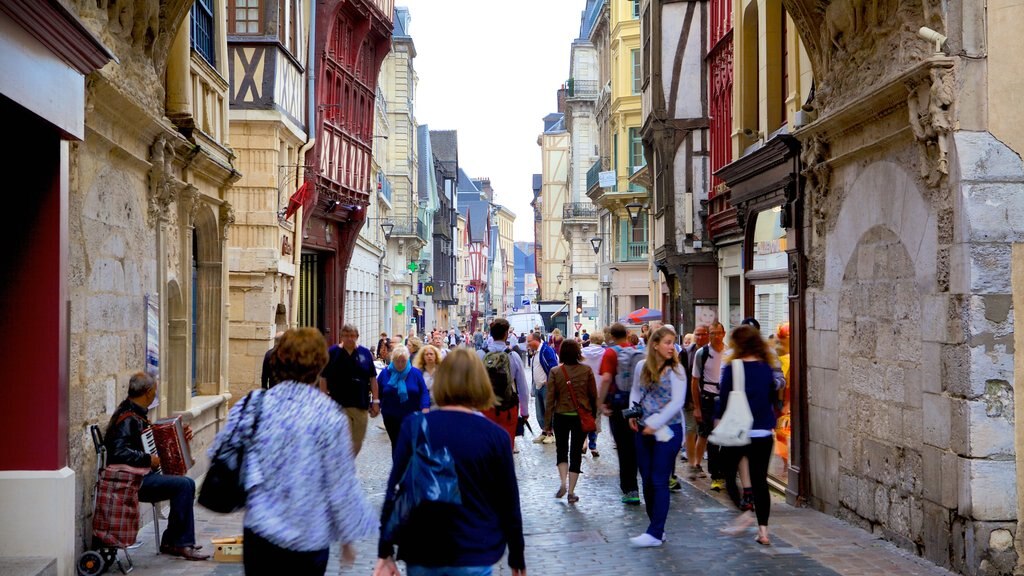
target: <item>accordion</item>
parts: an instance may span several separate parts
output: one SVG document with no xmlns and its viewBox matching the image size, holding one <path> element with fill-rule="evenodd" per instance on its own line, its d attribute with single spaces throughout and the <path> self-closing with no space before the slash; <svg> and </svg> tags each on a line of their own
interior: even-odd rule
<svg viewBox="0 0 1024 576">
<path fill-rule="evenodd" d="M 159 420 L 142 432 L 142 438 L 145 449 L 152 455 L 158 456 L 160 460 L 160 466 L 156 471 L 164 474 L 181 476 L 186 474 L 193 464 L 189 444 L 185 437 L 183 424 L 180 416 Z"/>
</svg>

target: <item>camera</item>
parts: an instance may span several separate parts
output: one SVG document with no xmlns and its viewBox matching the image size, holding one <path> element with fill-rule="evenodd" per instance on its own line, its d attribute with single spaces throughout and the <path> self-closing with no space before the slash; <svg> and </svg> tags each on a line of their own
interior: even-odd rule
<svg viewBox="0 0 1024 576">
<path fill-rule="evenodd" d="M 633 402 L 633 405 L 629 408 L 622 410 L 622 416 L 625 420 L 634 419 L 634 418 L 640 420 L 643 416 L 643 409 L 639 402 Z"/>
</svg>

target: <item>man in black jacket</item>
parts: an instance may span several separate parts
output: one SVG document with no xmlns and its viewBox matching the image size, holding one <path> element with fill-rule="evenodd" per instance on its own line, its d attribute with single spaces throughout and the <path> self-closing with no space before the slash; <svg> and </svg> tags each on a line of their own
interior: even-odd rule
<svg viewBox="0 0 1024 576">
<path fill-rule="evenodd" d="M 153 376 L 143 372 L 138 372 L 132 376 L 129 383 L 128 396 L 118 407 L 112 417 L 106 433 L 104 442 L 107 452 L 107 465 L 123 464 L 135 467 L 157 469 L 160 465 L 159 457 L 148 453 L 143 445 L 142 431 L 151 425 L 147 417 L 149 407 L 157 395 L 157 381 Z M 139 501 L 144 502 L 170 501 L 170 512 L 167 528 L 162 535 L 160 552 L 190 560 L 206 560 L 210 556 L 199 554 L 195 540 L 193 503 L 195 492 L 195 482 L 187 476 L 174 476 L 151 472 L 144 477 L 139 492 Z M 190 441 L 192 436 L 191 429 L 185 427 L 186 439 Z"/>
</svg>

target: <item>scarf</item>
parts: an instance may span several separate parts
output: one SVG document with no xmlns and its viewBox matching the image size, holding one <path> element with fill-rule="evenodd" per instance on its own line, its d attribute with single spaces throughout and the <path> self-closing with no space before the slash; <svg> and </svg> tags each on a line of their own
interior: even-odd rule
<svg viewBox="0 0 1024 576">
<path fill-rule="evenodd" d="M 398 371 L 394 366 L 393 362 L 389 364 L 388 368 L 391 373 L 389 384 L 397 388 L 400 402 L 405 403 L 408 399 L 408 393 L 406 383 L 406 379 L 412 368 L 412 361 L 407 361 L 405 369 L 402 371 Z"/>
</svg>

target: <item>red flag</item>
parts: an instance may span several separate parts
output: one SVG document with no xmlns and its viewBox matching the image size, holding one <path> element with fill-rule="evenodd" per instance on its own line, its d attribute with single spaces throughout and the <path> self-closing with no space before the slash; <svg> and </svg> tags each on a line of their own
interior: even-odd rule
<svg viewBox="0 0 1024 576">
<path fill-rule="evenodd" d="M 290 197 L 287 209 L 285 215 L 285 219 L 289 219 L 298 209 L 301 206 L 306 214 L 315 202 L 316 198 L 315 187 L 311 185 L 309 181 L 305 181 L 294 194 Z"/>
</svg>

